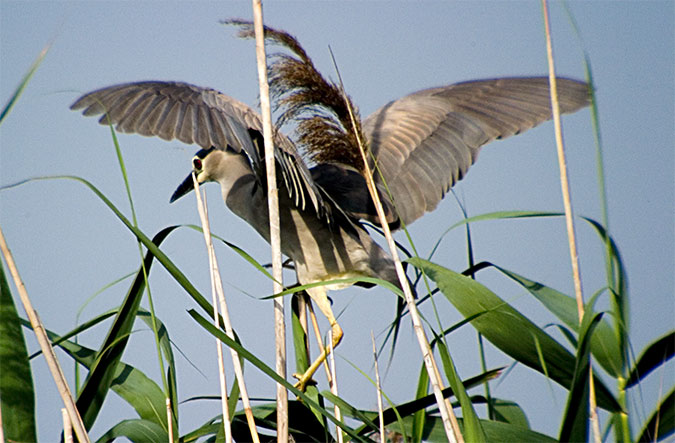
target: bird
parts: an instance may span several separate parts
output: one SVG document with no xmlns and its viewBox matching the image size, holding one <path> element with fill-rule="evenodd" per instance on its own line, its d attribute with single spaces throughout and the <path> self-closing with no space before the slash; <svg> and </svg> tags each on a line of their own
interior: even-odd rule
<svg viewBox="0 0 675 443">
<path fill-rule="evenodd" d="M 282 253 L 293 262 L 299 284 L 372 277 L 400 286 L 392 257 L 372 238 L 365 224 L 381 225 L 367 187 L 363 162 L 358 146 L 359 138 L 370 152 L 368 163 L 391 230 L 407 226 L 436 207 L 454 184 L 463 178 L 485 144 L 516 135 L 552 118 L 548 77 L 517 77 L 474 80 L 421 90 L 389 102 L 364 119 L 337 83 L 324 79 L 295 37 L 283 31 L 265 26 L 265 42 L 283 47 L 281 52 L 272 55 L 268 67 L 270 91 L 278 118 L 274 133 L 274 154 L 280 190 L 279 205 Z M 270 240 L 261 117 L 253 108 L 219 91 L 182 82 L 144 81 L 105 87 L 83 95 L 70 106 L 87 116 L 101 115 L 100 124 L 114 125 L 117 131 L 199 145 L 200 149 L 191 160 L 192 171 L 171 196 L 171 203 L 193 190 L 192 172 L 200 185 L 209 182 L 219 182 L 226 207 L 254 228 L 266 241 Z M 588 105 L 591 99 L 588 83 L 561 77 L 556 80 L 561 113 L 572 113 Z M 327 319 L 332 330 L 332 349 L 339 344 L 344 334 L 333 313 L 327 291 L 341 289 L 354 283 L 334 283 L 305 290 Z M 329 353 L 324 349 L 303 374 L 297 376 L 296 387 L 304 390 Z M 254 37 L 252 23 L 231 19 L 242 38 Z M 281 127 L 289 123 L 296 125 L 292 136 L 283 134 Z"/>
</svg>

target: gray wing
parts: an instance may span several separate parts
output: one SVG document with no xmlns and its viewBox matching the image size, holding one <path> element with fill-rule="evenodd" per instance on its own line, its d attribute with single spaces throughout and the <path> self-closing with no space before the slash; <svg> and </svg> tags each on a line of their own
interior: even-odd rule
<svg viewBox="0 0 675 443">
<path fill-rule="evenodd" d="M 491 141 L 518 134 L 551 118 L 551 112 L 548 77 L 532 78 L 508 78 L 474 81 L 420 91 L 391 102 L 366 118 L 363 124 L 364 133 L 392 196 L 402 222 L 408 224 L 435 208 L 448 190 L 464 176 L 477 157 L 481 146 Z M 586 83 L 558 77 L 557 84 L 561 112 L 568 113 L 589 105 L 589 91 Z M 377 182 L 381 184 L 380 174 L 374 173 Z"/>
<path fill-rule="evenodd" d="M 251 130 L 262 134 L 261 118 L 254 110 L 240 101 L 212 89 L 200 87 L 185 83 L 149 81 L 116 85 L 91 92 L 81 97 L 70 107 L 74 110 L 83 109 L 83 115 L 88 116 L 103 114 L 98 123 L 107 125 L 109 120 L 121 133 L 135 133 L 146 136 L 157 136 L 168 141 L 176 139 L 187 144 L 197 144 L 206 150 L 212 146 L 222 150 L 229 146 L 238 152 L 245 151 L 252 163 L 253 170 L 264 175 L 264 161 L 252 138 Z M 289 139 L 278 132 L 275 136 L 275 155 L 288 191 L 300 208 L 304 209 L 307 197 L 319 213 L 323 213 L 322 200 L 307 168 Z"/>
</svg>

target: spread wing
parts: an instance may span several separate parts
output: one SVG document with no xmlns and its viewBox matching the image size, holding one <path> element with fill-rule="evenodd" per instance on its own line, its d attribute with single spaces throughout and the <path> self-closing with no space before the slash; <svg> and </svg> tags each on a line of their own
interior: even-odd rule
<svg viewBox="0 0 675 443">
<path fill-rule="evenodd" d="M 206 150 L 212 146 L 222 150 L 229 146 L 237 152 L 244 151 L 248 156 L 256 173 L 264 175 L 264 157 L 253 139 L 261 140 L 262 126 L 260 117 L 252 108 L 237 100 L 213 89 L 204 88 L 185 83 L 150 81 L 116 85 L 93 91 L 81 97 L 70 107 L 74 110 L 83 109 L 83 114 L 87 116 L 103 114 L 98 123 L 115 125 L 117 131 L 125 133 L 135 133 L 146 136 L 156 136 L 168 141 L 176 139 L 187 144 L 197 144 Z M 295 200 L 297 206 L 304 209 L 307 200 L 311 201 L 317 213 L 323 213 L 323 202 L 307 168 L 291 141 L 280 133 L 275 134 L 275 155 L 289 193 Z"/>
<path fill-rule="evenodd" d="M 403 223 L 408 224 L 435 208 L 448 190 L 463 177 L 476 159 L 481 147 L 488 142 L 518 134 L 551 118 L 551 110 L 548 77 L 530 78 L 507 78 L 473 81 L 419 91 L 389 103 L 365 119 L 363 130 Z M 558 77 L 557 84 L 561 112 L 568 113 L 589 105 L 589 91 L 586 83 Z M 376 183 L 382 184 L 382 180 L 375 171 Z"/>
</svg>

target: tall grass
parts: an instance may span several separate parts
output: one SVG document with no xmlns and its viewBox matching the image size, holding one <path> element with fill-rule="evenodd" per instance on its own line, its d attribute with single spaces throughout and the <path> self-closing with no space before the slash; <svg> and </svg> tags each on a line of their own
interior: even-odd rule
<svg viewBox="0 0 675 443">
<path fill-rule="evenodd" d="M 449 304 L 465 318 L 460 323 L 438 321 L 438 325 L 426 324 L 447 381 L 461 389 L 444 388 L 441 395 L 453 400 L 453 408 L 461 407 L 463 417 L 457 419 L 463 434 L 494 441 L 527 441 L 588 440 L 589 431 L 589 362 L 592 357 L 595 370 L 593 381 L 598 408 L 605 411 L 601 438 L 619 441 L 661 441 L 675 432 L 675 388 L 671 386 L 637 429 L 631 429 L 629 418 L 637 414 L 626 401 L 627 394 L 675 354 L 675 331 L 657 338 L 631 359 L 627 312 L 628 296 L 624 267 L 618 247 L 607 228 L 609 222 L 604 210 L 603 222 L 577 216 L 582 228 L 596 232 L 605 260 L 608 285 L 585 302 L 583 320 L 578 322 L 576 298 L 539 282 L 525 270 L 511 270 L 508 264 L 470 261 L 467 268 L 458 273 L 428 259 L 409 257 L 409 267 L 424 275 L 435 285 L 430 291 L 416 279 L 417 306 L 433 298 L 435 303 Z M 88 374 L 85 381 L 71 390 L 78 393 L 77 407 L 89 431 L 104 408 L 104 399 L 112 390 L 134 409 L 134 416 L 118 416 L 118 422 L 96 438 L 102 442 L 122 436 L 134 441 L 170 441 L 224 440 L 223 415 L 216 410 L 194 429 L 181 429 L 179 417 L 192 403 L 179 406 L 176 392 L 184 379 L 175 362 L 168 327 L 152 312 L 139 307 L 158 262 L 201 310 L 190 309 L 193 326 L 201 329 L 205 337 L 214 337 L 264 374 L 270 385 L 279 384 L 297 398 L 288 402 L 289 432 L 296 441 L 332 441 L 342 431 L 351 441 L 367 441 L 382 432 L 392 439 L 440 441 L 447 437 L 430 388 L 428 375 L 424 369 L 409 387 L 409 401 L 395 404 L 382 392 L 389 405 L 381 410 L 364 410 L 352 406 L 355 400 L 312 386 L 301 393 L 251 350 L 208 321 L 214 308 L 161 248 L 165 239 L 187 226 L 168 226 L 153 235 L 143 231 L 133 215 L 129 217 L 84 177 L 63 176 L 40 178 L 1 188 L 2 193 L 37 180 L 74 180 L 104 204 L 106 214 L 119 219 L 139 245 L 142 257 L 127 257 L 138 269 L 117 310 L 103 313 L 69 331 L 46 331 L 53 346 L 58 346 Z M 461 381 L 452 362 L 451 353 L 443 339 L 468 324 L 514 363 L 530 367 L 537 376 L 563 387 L 567 393 L 565 410 L 556 419 L 560 424 L 557 436 L 535 432 L 527 417 L 528 411 L 512 400 L 474 393 L 498 379 L 505 369 L 484 367 L 481 372 Z M 0 271 L 0 392 L 2 425 L 5 441 L 32 441 L 36 439 L 34 395 L 29 360 L 41 357 L 39 353 L 29 357 L 21 328 L 31 328 L 14 307 L 15 299 L 2 267 Z M 555 326 L 568 341 L 561 344 L 551 333 L 478 281 L 485 272 L 492 272 L 519 285 L 558 320 Z M 159 382 L 120 359 L 133 337 L 130 331 L 137 320 L 147 323 L 154 331 L 156 347 L 161 374 Z M 526 211 L 507 211 L 469 217 L 450 228 L 457 229 L 477 223 L 503 223 L 513 220 L 559 217 L 563 214 Z M 268 400 L 251 408 L 262 440 L 275 439 L 277 427 L 276 403 Z M 239 389 L 236 382 L 231 383 L 228 408 L 233 439 L 240 441 L 251 439 L 244 411 L 236 409 Z M 300 366 L 309 362 L 299 310 L 291 310 L 294 352 Z M 112 317 L 105 339 L 94 349 L 79 344 L 75 337 Z M 214 235 L 218 245 L 234 249 L 246 264 L 265 272 L 264 266 L 242 250 Z M 0 115 L 0 123 L 11 116 L 9 112 L 30 79 L 28 74 Z M 489 413 L 472 421 L 469 427 L 466 405 L 487 405 Z M 612 309 L 605 313 L 593 308 L 600 297 L 612 299 Z M 407 319 L 408 311 L 401 308 L 393 326 Z M 296 293 L 303 288 L 293 288 L 280 294 Z M 169 415 L 165 414 L 167 398 L 171 406 Z M 592 84 L 591 68 L 588 64 L 588 81 Z M 469 249 L 475 239 L 467 235 Z M 333 413 L 338 405 L 342 418 Z M 118 156 L 123 167 L 122 148 Z M 373 395 L 378 391 L 374 380 Z"/>
</svg>

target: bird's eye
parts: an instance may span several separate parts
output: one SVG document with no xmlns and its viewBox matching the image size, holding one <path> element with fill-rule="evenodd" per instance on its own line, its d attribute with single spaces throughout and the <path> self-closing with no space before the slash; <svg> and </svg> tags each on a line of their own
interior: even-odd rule
<svg viewBox="0 0 675 443">
<path fill-rule="evenodd" d="M 201 159 L 197 158 L 194 158 L 193 161 L 193 166 L 195 170 L 201 171 L 202 167 L 202 163 Z"/>
</svg>

